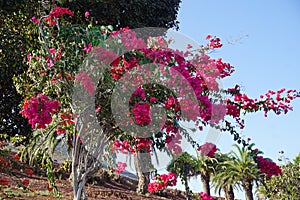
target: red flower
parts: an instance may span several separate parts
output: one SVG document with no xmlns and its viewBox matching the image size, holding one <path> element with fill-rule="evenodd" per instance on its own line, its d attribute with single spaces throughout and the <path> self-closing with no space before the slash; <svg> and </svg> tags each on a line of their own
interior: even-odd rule
<svg viewBox="0 0 300 200">
<path fill-rule="evenodd" d="M 56 113 L 59 107 L 59 105 L 58 101 L 54 100 L 51 101 L 47 96 L 43 94 L 40 94 L 36 97 L 32 97 L 28 100 L 29 99 L 25 99 L 25 100 L 22 111 L 20 112 L 25 118 L 29 119 L 29 124 L 31 124 L 33 129 L 34 128 L 46 128 L 46 124 L 50 124 L 52 120 L 52 118 L 51 114 L 52 114 Z"/>
<path fill-rule="evenodd" d="M 64 122 L 63 121 L 63 126 L 66 126 L 71 124 L 74 125 L 75 123 L 73 119 L 72 114 L 62 114 L 61 118 Z"/>
<path fill-rule="evenodd" d="M 93 47 L 91 43 L 89 43 L 88 46 L 84 45 L 84 49 L 83 50 L 87 52 L 85 53 L 88 53 L 92 51 L 92 47 Z"/>
<path fill-rule="evenodd" d="M 235 118 L 236 118 L 240 116 L 240 111 L 236 105 L 228 104 L 226 105 L 227 111 L 227 113 L 225 114 L 233 116 Z"/>
<path fill-rule="evenodd" d="M 18 154 L 16 154 L 18 153 L 14 154 L 13 158 L 16 160 L 20 160 L 20 158 Z"/>
<path fill-rule="evenodd" d="M 208 39 L 210 39 L 210 42 L 209 43 L 207 46 L 211 49 L 217 48 L 221 48 L 222 46 L 222 44 L 220 42 L 220 38 L 215 37 L 213 38 L 211 36 L 209 35 L 205 38 Z M 212 39 L 211 39 L 209 38 L 212 38 Z"/>
<path fill-rule="evenodd" d="M 127 166 L 127 164 L 122 162 L 118 162 L 117 164 L 117 168 L 113 170 L 115 171 L 115 172 L 119 174 L 123 172 Z"/>
<path fill-rule="evenodd" d="M 153 180 L 156 182 L 149 183 L 148 186 L 148 192 L 151 193 L 157 192 L 164 189 L 165 188 L 169 186 L 176 186 L 177 181 L 177 177 L 175 173 L 169 172 L 168 174 L 164 174 L 158 175 L 151 180 Z"/>
<path fill-rule="evenodd" d="M 200 192 L 201 198 L 201 200 L 214 200 L 214 198 L 203 192 Z"/>
<path fill-rule="evenodd" d="M 136 147 L 136 151 L 140 150 L 144 148 L 146 148 L 147 152 L 151 152 L 151 147 L 152 141 L 144 138 L 137 138 L 138 145 L 137 143 Z"/>
<path fill-rule="evenodd" d="M 30 181 L 28 180 L 30 179 L 24 178 L 22 182 L 22 184 L 24 187 L 28 187 Z"/>
<path fill-rule="evenodd" d="M 151 123 L 150 110 L 150 105 L 147 103 L 136 103 L 134 106 L 134 108 L 132 110 L 136 123 L 143 126 Z"/>
<path fill-rule="evenodd" d="M 56 129 L 57 136 L 58 136 L 62 135 L 66 133 L 66 129 L 62 128 L 60 128 L 60 127 Z"/>
<path fill-rule="evenodd" d="M 264 158 L 261 156 L 257 156 L 257 159 L 258 165 L 262 173 L 264 173 L 268 176 L 267 177 L 282 175 L 282 172 L 279 166 L 274 162 L 268 159 Z"/>
<path fill-rule="evenodd" d="M 46 23 L 50 26 L 52 26 L 56 24 L 56 19 L 63 15 L 68 14 L 66 15 L 74 16 L 73 12 L 67 8 L 63 8 L 56 6 L 53 8 L 54 9 L 50 11 L 49 16 L 45 18 Z"/>
<path fill-rule="evenodd" d="M 212 143 L 206 142 L 206 143 L 200 146 L 197 150 L 200 151 L 200 155 L 203 156 L 207 156 L 213 158 L 215 153 L 217 149 L 216 150 L 216 145 Z"/>
<path fill-rule="evenodd" d="M 52 192 L 53 189 L 54 188 L 50 186 L 49 182 L 46 183 L 48 191 L 51 192 Z"/>
<path fill-rule="evenodd" d="M 33 170 L 32 170 L 29 168 L 25 168 L 26 175 L 27 174 L 31 176 L 34 174 Z"/>
<path fill-rule="evenodd" d="M 94 83 L 90 77 L 85 71 L 81 71 L 76 77 L 76 80 L 79 82 L 81 82 L 87 92 L 91 95 L 95 94 L 94 93 L 94 87 L 95 87 Z"/>
<path fill-rule="evenodd" d="M 8 182 L 7 178 L 3 177 L 1 178 L 0 179 L 0 185 L 3 186 L 9 186 L 9 182 Z"/>
<path fill-rule="evenodd" d="M 206 38 L 206 40 L 208 40 L 212 38 L 212 36 L 211 35 L 207 35 Z"/>
</svg>

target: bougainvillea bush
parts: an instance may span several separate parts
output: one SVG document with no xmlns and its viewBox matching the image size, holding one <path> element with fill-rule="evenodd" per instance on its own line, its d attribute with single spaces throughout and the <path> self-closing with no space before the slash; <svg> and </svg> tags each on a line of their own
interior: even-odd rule
<svg viewBox="0 0 300 200">
<path fill-rule="evenodd" d="M 167 187 L 170 186 L 176 186 L 177 181 L 177 177 L 175 173 L 170 172 L 167 174 L 156 175 L 156 176 L 152 178 L 153 182 L 149 183 L 148 186 L 148 191 L 151 193 L 153 193 L 161 191 Z"/>
<path fill-rule="evenodd" d="M 172 41 L 168 41 L 164 36 L 152 37 L 150 33 L 141 36 L 141 31 L 124 28 L 114 31 L 111 26 L 102 26 L 92 22 L 87 13 L 82 13 L 91 23 L 86 27 L 70 24 L 68 20 L 73 16 L 72 10 L 54 6 L 47 16 L 33 16 L 32 20 L 39 32 L 40 49 L 35 49 L 27 56 L 29 68 L 25 75 L 30 79 L 30 83 L 22 83 L 22 76 L 16 79 L 16 86 L 26 97 L 22 106 L 22 113 L 35 130 L 31 146 L 24 150 L 23 155 L 33 156 L 39 150 L 46 154 L 51 155 L 59 141 L 64 141 L 72 151 L 72 176 L 74 191 L 74 198 L 80 198 L 84 192 L 85 179 L 99 169 L 101 163 L 110 160 L 110 153 L 120 152 L 135 155 L 137 160 L 136 166 L 141 184 L 141 192 L 146 192 L 147 186 L 143 181 L 150 182 L 151 160 L 147 159 L 154 152 L 164 150 L 175 156 L 182 152 L 181 141 L 184 136 L 195 147 L 199 147 L 202 154 L 213 155 L 216 149 L 201 149 L 199 142 L 193 140 L 180 122 L 185 121 L 193 122 L 199 129 L 200 134 L 204 127 L 213 127 L 230 133 L 238 143 L 248 144 L 237 134 L 244 126 L 243 114 L 259 111 L 264 111 L 265 115 L 271 110 L 277 114 L 286 113 L 292 109 L 290 102 L 300 95 L 297 91 L 281 89 L 277 92 L 270 91 L 256 99 L 249 98 L 246 94 L 242 93 L 238 85 L 232 88 L 220 88 L 218 84 L 219 80 L 232 75 L 234 68 L 220 58 L 214 59 L 209 55 L 216 49 L 222 47 L 220 39 L 209 34 L 206 39 L 209 43 L 194 50 L 190 44 L 184 51 L 168 48 Z M 123 171 L 126 165 L 114 163 L 112 167 L 117 172 Z M 176 179 L 163 186 L 176 184 Z M 156 191 L 155 187 L 150 187 L 150 191 Z M 143 171 L 138 169 L 144 163 Z"/>
</svg>

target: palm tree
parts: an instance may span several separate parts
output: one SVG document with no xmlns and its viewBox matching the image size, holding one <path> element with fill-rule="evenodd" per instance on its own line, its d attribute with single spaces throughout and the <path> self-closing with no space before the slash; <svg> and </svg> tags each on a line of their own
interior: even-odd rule
<svg viewBox="0 0 300 200">
<path fill-rule="evenodd" d="M 181 179 L 186 191 L 186 199 L 189 200 L 192 198 L 191 195 L 190 188 L 189 190 L 188 181 L 189 177 L 194 176 L 196 167 L 197 167 L 197 159 L 188 153 L 186 152 L 182 152 L 178 157 L 171 161 L 169 165 L 167 166 L 167 170 L 177 174 Z"/>
<path fill-rule="evenodd" d="M 230 182 L 234 184 L 241 184 L 242 188 L 244 189 L 245 193 L 246 200 L 252 200 L 254 199 L 252 190 L 253 188 L 253 184 L 254 180 L 258 180 L 261 174 L 261 172 L 256 163 L 254 159 L 254 157 L 253 153 L 249 150 L 255 144 L 253 144 L 248 147 L 244 147 L 240 148 L 237 144 L 232 145 L 236 148 L 237 152 L 232 151 L 228 154 L 232 159 L 233 160 L 225 161 L 224 163 L 225 169 L 223 173 L 224 177 L 222 178 L 227 181 L 225 182 Z"/>
<path fill-rule="evenodd" d="M 198 156 L 196 173 L 200 175 L 201 180 L 203 188 L 203 192 L 204 192 L 209 195 L 210 195 L 210 178 L 214 171 L 217 163 L 217 159 L 210 157 L 206 155 L 202 156 L 200 154 L 196 155 Z"/>
<path fill-rule="evenodd" d="M 217 166 L 216 164 L 215 172 L 213 176 L 212 182 L 214 183 L 215 191 L 216 192 L 218 192 L 220 196 L 221 190 L 223 190 L 224 191 L 226 200 L 234 200 L 234 193 L 233 189 L 236 185 L 237 184 L 233 178 L 233 177 L 228 176 L 226 169 L 226 162 L 230 162 L 232 160 L 231 159 L 228 154 L 224 154 L 219 152 L 215 154 L 215 157 L 218 161 Z"/>
</svg>

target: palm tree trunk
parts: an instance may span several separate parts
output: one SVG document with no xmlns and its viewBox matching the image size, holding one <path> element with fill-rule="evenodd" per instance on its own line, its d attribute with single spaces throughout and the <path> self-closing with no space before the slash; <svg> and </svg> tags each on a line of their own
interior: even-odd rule
<svg viewBox="0 0 300 200">
<path fill-rule="evenodd" d="M 203 192 L 204 192 L 210 196 L 210 175 L 206 173 L 202 173 L 204 174 L 201 174 L 201 180 L 203 188 Z"/>
<path fill-rule="evenodd" d="M 253 189 L 252 181 L 250 180 L 244 180 L 242 184 L 243 188 L 245 192 L 245 194 L 246 200 L 254 200 L 252 189 Z"/>
<path fill-rule="evenodd" d="M 186 200 L 191 200 L 190 187 L 189 189 L 188 183 L 188 179 L 187 178 L 188 174 L 187 170 L 184 170 L 184 175 L 183 179 L 186 193 Z M 183 167 L 186 168 L 186 167 L 187 166 Z"/>
<path fill-rule="evenodd" d="M 139 194 L 143 194 L 147 193 L 148 189 L 148 185 L 150 182 L 151 161 L 151 158 L 150 153 L 143 153 L 137 152 L 134 157 L 134 164 L 137 172 L 138 180 L 138 186 L 136 192 Z"/>
<path fill-rule="evenodd" d="M 224 187 L 225 199 L 228 200 L 234 200 L 234 193 L 232 185 L 228 186 L 226 186 Z"/>
</svg>

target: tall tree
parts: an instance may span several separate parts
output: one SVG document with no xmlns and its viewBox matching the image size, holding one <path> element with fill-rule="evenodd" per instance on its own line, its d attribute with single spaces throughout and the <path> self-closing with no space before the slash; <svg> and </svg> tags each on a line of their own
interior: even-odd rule
<svg viewBox="0 0 300 200">
<path fill-rule="evenodd" d="M 216 166 L 217 164 L 217 160 L 215 157 L 215 153 L 217 150 L 216 145 L 212 143 L 206 142 L 206 143 L 198 147 L 197 151 L 197 155 L 198 159 L 197 162 L 197 166 L 196 170 L 197 174 L 200 174 L 201 182 L 202 182 L 203 190 L 206 194 L 210 196 L 210 186 L 211 176 L 215 171 Z"/>
<path fill-rule="evenodd" d="M 75 22 L 80 23 L 85 20 L 83 14 L 85 10 L 91 13 L 91 17 L 95 18 L 99 24 L 104 25 L 112 25 L 116 29 L 122 27 L 139 28 L 150 27 L 173 28 L 178 29 L 179 22 L 176 20 L 179 7 L 181 0 L 162 0 L 158 1 L 154 0 L 84 0 L 78 1 L 64 0 L 62 5 L 69 8 L 79 16 L 74 18 Z"/>
<path fill-rule="evenodd" d="M 214 176 L 213 174 L 212 182 L 214 183 L 215 191 L 219 193 L 220 196 L 221 190 L 223 190 L 224 191 L 226 200 L 234 200 L 234 193 L 233 189 L 237 183 L 235 182 L 234 177 L 228 176 L 226 169 L 226 167 L 227 163 L 232 161 L 228 154 L 224 154 L 219 152 L 216 155 L 216 160 L 217 158 L 218 162 L 216 166 Z"/>
<path fill-rule="evenodd" d="M 199 156 L 197 162 L 197 171 L 200 176 L 203 188 L 203 191 L 210 196 L 210 184 L 211 176 L 213 173 L 214 172 L 217 161 L 215 158 L 213 158 L 206 156 Z"/>
<path fill-rule="evenodd" d="M 28 69 L 26 57 L 30 51 L 36 47 L 37 43 L 37 34 L 30 19 L 38 13 L 44 15 L 40 11 L 50 11 L 52 2 L 48 0 L 39 1 L 31 0 L 0 0 L 0 33 L 1 37 L 0 44 L 0 95 L 1 99 L 0 116 L 0 139 L 2 140 L 17 136 L 26 136 L 18 138 L 24 138 L 28 140 L 32 132 L 26 120 L 22 119 L 21 115 L 19 115 L 19 107 L 22 97 L 17 91 L 14 86 L 12 78 L 24 72 Z M 57 1 L 62 3 L 61 7 L 67 7 L 74 11 L 77 16 L 73 18 L 76 23 L 88 25 L 89 22 L 85 19 L 84 13 L 89 10 L 91 17 L 95 18 L 100 25 L 112 25 L 116 28 L 129 26 L 131 28 L 154 27 L 173 28 L 178 29 L 178 21 L 176 20 L 181 0 L 164 0 L 160 1 L 150 0 L 123 0 L 119 1 L 113 0 L 77 0 L 73 1 L 67 0 Z M 22 81 L 27 82 L 26 76 L 22 76 Z M 27 85 L 30 86 L 30 81 Z"/>
<path fill-rule="evenodd" d="M 252 200 L 254 199 L 253 194 L 253 185 L 254 181 L 258 179 L 260 177 L 261 173 L 261 172 L 257 165 L 255 161 L 252 153 L 249 149 L 248 147 L 241 147 L 235 144 L 233 145 L 236 149 L 236 153 L 235 151 L 231 151 L 229 154 L 232 160 L 225 163 L 226 168 L 224 172 L 224 177 L 226 174 L 227 179 L 231 179 L 230 182 L 235 183 L 240 183 L 245 192 L 245 196 L 246 200 Z"/>
<path fill-rule="evenodd" d="M 29 127 L 27 121 L 19 113 L 20 110 L 18 106 L 23 97 L 19 94 L 14 86 L 12 78 L 16 75 L 21 74 L 27 69 L 26 62 L 26 56 L 31 48 L 36 45 L 37 40 L 35 36 L 35 32 L 32 28 L 33 26 L 30 20 L 32 13 L 36 13 L 38 6 L 38 1 L 26 0 L 22 1 L 4 0 L 0 0 L 0 79 L 0 140 L 10 139 L 18 135 L 19 143 L 24 138 L 28 140 L 31 133 L 30 125 Z"/>
<path fill-rule="evenodd" d="M 186 152 L 183 152 L 177 157 L 171 161 L 167 168 L 167 170 L 177 174 L 180 177 L 183 184 L 185 188 L 186 194 L 186 199 L 189 200 L 191 199 L 191 193 L 188 184 L 188 178 L 191 176 L 195 175 L 197 167 L 197 159 L 191 155 Z"/>
</svg>

